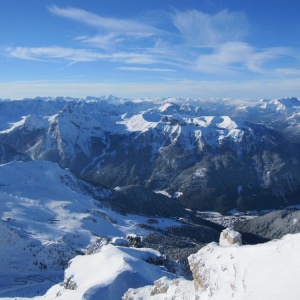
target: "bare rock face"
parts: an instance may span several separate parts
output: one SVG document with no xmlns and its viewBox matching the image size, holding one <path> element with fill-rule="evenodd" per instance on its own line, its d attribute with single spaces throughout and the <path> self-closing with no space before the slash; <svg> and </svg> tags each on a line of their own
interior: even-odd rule
<svg viewBox="0 0 300 300">
<path fill-rule="evenodd" d="M 221 232 L 219 243 L 222 246 L 230 246 L 235 245 L 239 246 L 242 245 L 242 235 L 238 232 L 230 228 L 227 228 Z"/>
<path fill-rule="evenodd" d="M 152 299 L 163 300 L 168 299 L 180 299 L 185 300 L 198 299 L 194 292 L 193 283 L 192 281 L 189 281 L 182 278 L 178 279 L 171 280 L 166 277 L 163 277 L 158 280 L 156 280 L 152 286 L 148 286 L 136 289 L 131 288 L 123 296 L 122 300 L 129 300 Z"/>
<path fill-rule="evenodd" d="M 190 269 L 192 273 L 193 277 L 194 280 L 193 280 L 195 291 L 199 291 L 202 289 L 208 288 L 207 287 L 207 281 L 203 273 L 201 271 L 205 269 L 205 265 L 202 261 L 200 264 L 195 253 L 194 255 L 189 256 L 188 260 L 189 260 Z"/>
</svg>

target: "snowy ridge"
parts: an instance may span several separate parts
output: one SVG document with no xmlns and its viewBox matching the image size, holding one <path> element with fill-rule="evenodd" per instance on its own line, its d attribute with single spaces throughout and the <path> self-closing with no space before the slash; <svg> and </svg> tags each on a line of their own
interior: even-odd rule
<svg viewBox="0 0 300 300">
<path fill-rule="evenodd" d="M 236 141 L 240 141 L 241 130 L 248 128 L 248 125 L 241 122 L 234 121 L 231 117 L 236 115 L 239 119 L 242 117 L 247 117 L 252 120 L 256 112 L 260 113 L 260 109 L 266 111 L 267 105 L 275 107 L 273 111 L 276 112 L 289 109 L 295 113 L 299 113 L 300 101 L 295 98 L 266 101 L 266 100 L 244 107 L 240 118 L 236 113 L 242 109 L 238 106 L 233 109 L 229 106 L 226 106 L 226 102 L 217 104 L 216 108 L 221 104 L 222 112 L 218 112 L 209 108 L 209 105 L 213 105 L 215 102 L 208 103 L 198 100 L 190 101 L 193 105 L 187 103 L 179 105 L 169 99 L 161 104 L 151 102 L 113 101 L 110 103 L 104 101 L 109 96 L 96 101 L 89 97 L 88 100 L 57 99 L 45 100 L 38 99 L 34 100 L 2 102 L 2 112 L 4 121 L 0 125 L 6 127 L 1 133 L 7 133 L 12 131 L 25 124 L 42 128 L 46 125 L 46 120 L 50 121 L 52 128 L 54 122 L 59 122 L 59 131 L 63 138 L 68 139 L 73 145 L 76 141 L 85 153 L 88 153 L 87 145 L 85 145 L 84 137 L 88 135 L 97 135 L 97 128 L 111 133 L 126 134 L 126 132 L 144 132 L 150 129 L 157 128 L 166 132 L 173 132 L 187 125 L 194 125 L 199 127 L 205 131 L 200 135 L 205 136 L 206 132 L 203 128 L 215 128 L 219 133 L 220 138 L 216 138 L 216 142 L 230 136 Z M 72 135 L 71 132 L 76 132 L 80 126 L 82 133 L 78 136 Z M 212 112 L 212 116 L 207 116 L 203 115 L 203 111 Z M 221 130 L 226 130 L 226 134 L 222 134 Z M 189 131 L 196 131 L 191 126 Z M 228 115 L 222 117 L 225 111 Z M 195 104 L 203 108 L 199 109 Z M 177 128 L 170 129 L 170 126 Z M 185 130 L 185 134 L 190 134 Z M 13 107 L 13 111 L 9 109 Z"/>
<path fill-rule="evenodd" d="M 147 285 L 164 276 L 171 279 L 175 277 L 173 274 L 166 272 L 165 268 L 154 265 L 155 261 L 159 261 L 160 253 L 157 251 L 149 249 L 141 249 L 118 247 L 111 245 L 105 245 L 98 252 L 87 256 L 78 256 L 71 260 L 70 265 L 65 272 L 64 286 L 58 285 L 53 286 L 43 297 L 37 297 L 34 299 L 53 299 L 59 295 L 60 299 L 68 300 L 93 299 L 101 299 L 120 300 L 129 287 L 138 287 Z"/>
<path fill-rule="evenodd" d="M 181 114 L 178 113 L 179 109 L 174 103 L 167 102 L 155 109 L 151 109 L 143 113 L 131 116 L 124 115 L 122 121 L 118 121 L 117 124 L 122 124 L 126 126 L 126 130 L 130 132 L 145 132 L 151 129 L 156 129 L 171 137 L 172 141 L 176 140 L 181 136 L 190 140 L 186 146 L 191 147 L 190 143 L 193 145 L 195 140 L 201 144 L 205 142 L 213 146 L 220 144 L 225 139 L 230 139 L 235 142 L 241 143 L 245 132 L 250 127 L 246 124 L 241 122 L 238 123 L 234 121 L 228 116 L 222 116 L 218 117 L 210 116 L 201 116 L 197 117 L 192 114 L 190 116 L 190 108 L 186 111 L 182 110 Z"/>
</svg>

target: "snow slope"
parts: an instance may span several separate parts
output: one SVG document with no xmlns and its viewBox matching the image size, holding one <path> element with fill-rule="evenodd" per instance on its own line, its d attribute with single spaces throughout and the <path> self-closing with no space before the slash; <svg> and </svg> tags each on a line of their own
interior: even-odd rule
<svg viewBox="0 0 300 300">
<path fill-rule="evenodd" d="M 299 279 L 300 273 L 300 259 L 299 255 L 300 247 L 300 234 L 288 235 L 279 240 L 272 241 L 264 244 L 243 246 L 234 245 L 227 247 L 212 243 L 201 249 L 197 253 L 190 256 L 189 261 L 194 278 L 193 282 L 185 280 L 179 280 L 171 281 L 165 278 L 156 282 L 154 286 L 150 286 L 138 289 L 132 289 L 127 292 L 124 298 L 125 300 L 144 299 L 162 300 L 169 299 L 190 299 L 213 300 L 227 300 L 231 299 L 242 300 L 280 300 L 284 299 L 295 300 L 300 299 Z"/>
<path fill-rule="evenodd" d="M 67 170 L 63 170 L 56 164 L 45 161 L 29 161 L 27 162 L 13 162 L 8 164 L 0 165 L 0 236 L 1 240 L 0 247 L 0 297 L 9 296 L 31 296 L 44 293 L 53 284 L 60 281 L 64 270 L 69 260 L 79 253 L 86 253 L 86 248 L 102 238 L 123 237 L 130 233 L 141 235 L 147 234 L 150 230 L 143 229 L 141 224 L 147 224 L 148 218 L 129 214 L 125 216 L 115 212 L 103 206 L 100 200 L 110 198 L 112 191 L 98 188 L 95 192 L 99 200 L 94 200 L 88 191 L 94 188 L 79 180 Z M 181 225 L 174 220 L 161 218 L 157 218 L 157 223 L 152 227 L 164 229 L 169 226 Z"/>
<path fill-rule="evenodd" d="M 215 244 L 211 244 L 197 254 L 190 257 L 190 264 L 199 266 L 196 272 L 198 278 L 203 278 L 202 283 L 203 287 L 198 290 L 199 296 L 205 299 L 249 299 L 254 300 L 262 299 L 267 300 L 284 299 L 300 299 L 300 293 L 299 286 L 300 264 L 299 252 L 300 250 L 300 234 L 285 236 L 282 240 L 274 241 L 264 244 L 252 246 L 232 247 L 225 248 Z"/>
</svg>

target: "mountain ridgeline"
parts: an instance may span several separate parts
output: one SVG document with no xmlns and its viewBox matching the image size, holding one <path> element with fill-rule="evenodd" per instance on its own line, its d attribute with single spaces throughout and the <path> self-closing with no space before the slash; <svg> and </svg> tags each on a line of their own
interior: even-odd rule
<svg viewBox="0 0 300 300">
<path fill-rule="evenodd" d="M 146 202 L 154 198 L 151 191 L 159 192 L 169 196 L 171 200 L 188 208 L 198 210 L 215 210 L 223 212 L 235 208 L 242 210 L 251 209 L 276 208 L 300 203 L 300 129 L 299 125 L 300 111 L 300 101 L 296 98 L 265 100 L 255 102 L 215 100 L 207 101 L 186 99 L 161 99 L 154 102 L 138 100 L 132 101 L 112 97 L 104 98 L 88 98 L 83 100 L 66 98 L 42 99 L 26 99 L 22 101 L 0 101 L 0 163 L 7 163 L 14 160 L 46 160 L 58 163 L 61 167 L 69 169 L 78 177 L 95 185 L 104 186 L 122 191 L 131 202 L 129 206 L 134 206 L 133 202 L 142 190 L 141 198 Z M 122 203 L 122 207 L 126 209 L 126 203 Z"/>
</svg>

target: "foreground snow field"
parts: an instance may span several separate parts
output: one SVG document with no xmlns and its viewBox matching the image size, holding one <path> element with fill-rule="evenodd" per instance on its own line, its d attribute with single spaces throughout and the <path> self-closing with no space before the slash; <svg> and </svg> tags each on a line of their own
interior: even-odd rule
<svg viewBox="0 0 300 300">
<path fill-rule="evenodd" d="M 242 246 L 234 245 L 227 247 L 212 243 L 203 248 L 197 253 L 189 257 L 189 261 L 193 274 L 194 279 L 193 282 L 181 279 L 177 279 L 172 281 L 166 278 L 156 281 L 154 286 L 150 286 L 138 289 L 131 289 L 126 293 L 125 300 L 150 299 L 156 300 L 177 299 L 226 300 L 232 299 L 241 300 L 280 300 L 284 299 L 295 300 L 300 299 L 299 277 L 300 275 L 300 234 L 286 236 L 280 240 L 272 241 L 264 244 L 247 246 Z"/>
<path fill-rule="evenodd" d="M 150 232 L 145 229 L 141 228 L 140 224 L 147 224 L 149 218 L 135 215 L 122 215 L 103 206 L 100 201 L 94 199 L 89 195 L 85 193 L 81 181 L 77 179 L 69 172 L 60 168 L 57 164 L 44 161 L 31 161 L 27 162 L 14 162 L 0 166 L 0 240 L 0 297 L 32 297 L 39 294 L 43 294 L 54 284 L 63 280 L 64 270 L 69 260 L 79 254 L 85 254 L 87 247 L 96 248 L 101 244 L 102 238 L 124 237 L 131 232 L 142 236 Z M 163 229 L 171 225 L 180 226 L 181 224 L 172 219 L 156 218 L 156 223 L 151 227 Z M 110 196 L 110 190 L 100 189 L 97 194 L 104 199 Z"/>
<path fill-rule="evenodd" d="M 194 280 L 189 281 L 169 273 L 161 264 L 160 252 L 150 249 L 138 249 L 108 244 L 107 237 L 118 244 L 123 240 L 113 237 L 123 237 L 130 232 L 144 235 L 150 232 L 138 225 L 147 223 L 148 217 L 119 214 L 107 208 L 87 194 L 83 192 L 83 183 L 66 170 L 53 163 L 44 161 L 31 161 L 29 162 L 14 162 L 0 166 L 1 175 L 0 184 L 0 210 L 1 214 L 0 231 L 1 244 L 0 249 L 0 299 L 60 299 L 64 300 L 75 299 L 120 299 L 129 288 L 139 288 L 129 290 L 124 299 L 197 299 L 224 300 L 228 299 L 275 300 L 284 299 L 295 300 L 300 298 L 299 280 L 300 272 L 300 234 L 288 235 L 281 239 L 258 245 L 239 246 L 235 245 L 226 247 L 224 241 L 208 244 L 197 253 L 188 257 Z M 169 226 L 181 226 L 174 219 L 156 218 L 155 227 L 163 229 Z M 102 189 L 97 192 L 104 199 L 110 196 L 110 190 Z M 231 238 L 236 239 L 239 234 L 233 233 Z M 155 286 L 150 286 L 155 280 Z"/>
<path fill-rule="evenodd" d="M 150 285 L 136 289 L 131 289 L 123 296 L 123 300 L 146 299 L 160 300 L 173 299 L 186 299 L 227 300 L 231 299 L 272 300 L 279 300 L 283 299 L 296 300 L 300 297 L 299 281 L 300 269 L 299 253 L 300 249 L 300 233 L 286 236 L 280 240 L 273 241 L 263 244 L 251 246 L 238 246 L 238 243 L 230 246 L 221 246 L 216 243 L 212 243 L 203 248 L 195 254 L 189 257 L 189 262 L 195 279 L 191 281 L 176 277 L 154 263 L 159 263 L 159 252 L 149 249 L 138 249 L 105 245 L 96 253 L 84 256 L 78 256 L 72 259 L 65 273 L 64 282 L 53 286 L 44 296 L 33 298 L 37 300 L 59 299 L 64 300 L 75 299 L 121 299 L 124 292 L 130 287 L 139 287 L 155 282 L 154 286 Z M 25 298 L 3 298 L 7 299 L 27 299 Z M 236 232 L 231 237 L 237 237 Z M 224 241 L 219 241 L 224 245 Z"/>
</svg>

